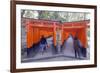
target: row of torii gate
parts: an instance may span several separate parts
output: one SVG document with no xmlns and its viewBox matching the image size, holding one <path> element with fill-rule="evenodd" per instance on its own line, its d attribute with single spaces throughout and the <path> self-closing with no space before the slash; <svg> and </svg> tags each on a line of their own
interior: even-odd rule
<svg viewBox="0 0 100 73">
<path fill-rule="evenodd" d="M 23 19 L 27 22 L 25 22 L 26 25 L 25 26 L 27 31 L 26 35 L 27 39 L 26 37 L 27 48 L 29 48 L 34 44 L 39 42 L 41 38 L 41 36 L 43 36 L 47 38 L 48 37 L 52 36 L 53 38 L 53 43 L 55 47 L 57 44 L 57 40 L 56 42 L 57 38 L 57 31 L 60 31 L 61 38 L 60 39 L 60 44 L 62 45 L 64 41 L 68 38 L 69 34 L 72 34 L 73 38 L 76 34 L 77 33 L 79 39 L 85 48 L 86 46 L 87 48 L 87 31 L 86 31 L 89 26 L 90 25 L 88 25 L 90 21 L 88 20 L 79 21 L 69 22 L 64 22 L 62 23 L 58 21 L 46 20 L 31 19 Z"/>
</svg>

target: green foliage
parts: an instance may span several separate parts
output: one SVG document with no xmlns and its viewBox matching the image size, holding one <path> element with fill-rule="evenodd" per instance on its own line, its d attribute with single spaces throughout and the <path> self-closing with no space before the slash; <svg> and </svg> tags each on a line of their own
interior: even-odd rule
<svg viewBox="0 0 100 73">
<path fill-rule="evenodd" d="M 24 10 L 21 12 L 22 18 L 24 14 L 24 17 L 31 18 L 35 18 L 36 12 L 38 15 L 37 19 L 43 19 L 50 20 L 54 20 L 63 22 L 67 22 L 76 21 L 85 20 L 86 16 L 87 16 L 86 13 L 75 12 L 71 12 L 59 11 L 50 11 L 36 10 Z M 89 14 L 88 12 L 87 14 Z M 26 11 L 26 12 L 25 13 L 25 11 Z"/>
</svg>

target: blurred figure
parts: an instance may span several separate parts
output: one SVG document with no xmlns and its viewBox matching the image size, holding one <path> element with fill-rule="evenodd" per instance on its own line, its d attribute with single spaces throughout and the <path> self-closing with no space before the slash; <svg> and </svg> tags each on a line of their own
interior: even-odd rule
<svg viewBox="0 0 100 73">
<path fill-rule="evenodd" d="M 75 58 L 80 58 L 81 56 L 81 52 L 80 45 L 81 45 L 77 36 L 77 34 L 74 38 L 74 46 L 75 54 Z"/>
<path fill-rule="evenodd" d="M 46 50 L 47 45 L 47 41 L 45 37 L 43 36 L 42 36 L 40 41 L 40 45 L 42 53 L 43 54 Z"/>
<path fill-rule="evenodd" d="M 86 58 L 87 56 L 87 48 L 86 48 L 83 46 L 81 46 L 81 50 L 82 56 Z"/>
</svg>

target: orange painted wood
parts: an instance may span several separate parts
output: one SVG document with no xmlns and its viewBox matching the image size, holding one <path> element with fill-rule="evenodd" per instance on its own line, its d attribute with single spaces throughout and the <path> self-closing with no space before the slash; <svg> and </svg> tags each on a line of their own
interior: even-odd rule
<svg viewBox="0 0 100 73">
<path fill-rule="evenodd" d="M 53 37 L 54 46 L 56 46 L 56 24 L 54 22 L 53 27 L 54 25 Z"/>
<path fill-rule="evenodd" d="M 29 48 L 34 44 L 40 41 L 41 37 L 42 36 L 47 37 L 52 36 L 53 38 L 53 42 L 55 47 L 56 45 L 56 33 L 57 29 L 60 29 L 61 31 L 61 45 L 66 39 L 67 41 L 67 39 L 70 33 L 71 35 L 72 33 L 73 37 L 74 37 L 77 31 L 78 35 L 78 37 L 81 42 L 82 42 L 83 46 L 87 47 L 87 37 L 86 32 L 87 24 L 90 22 L 88 21 L 71 22 L 66 22 L 59 25 L 58 26 L 58 22 L 48 21 L 38 21 L 37 19 L 35 24 L 35 20 L 33 21 L 31 23 L 31 21 L 27 23 L 26 27 L 27 33 L 26 32 L 27 39 L 26 37 L 27 41 L 27 48 Z"/>
</svg>

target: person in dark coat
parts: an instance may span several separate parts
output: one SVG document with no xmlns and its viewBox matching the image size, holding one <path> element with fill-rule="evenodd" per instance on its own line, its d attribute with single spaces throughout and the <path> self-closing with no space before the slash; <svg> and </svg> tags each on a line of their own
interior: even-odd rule
<svg viewBox="0 0 100 73">
<path fill-rule="evenodd" d="M 83 57 L 87 57 L 87 51 L 85 47 L 83 46 L 81 46 L 81 52 Z"/>
<path fill-rule="evenodd" d="M 46 51 L 47 41 L 45 37 L 43 35 L 40 41 L 40 43 L 42 54 Z"/>
<path fill-rule="evenodd" d="M 74 46 L 75 54 L 75 58 L 80 58 L 81 54 L 80 48 L 80 44 L 79 40 L 77 36 L 75 36 L 74 39 Z"/>
</svg>

